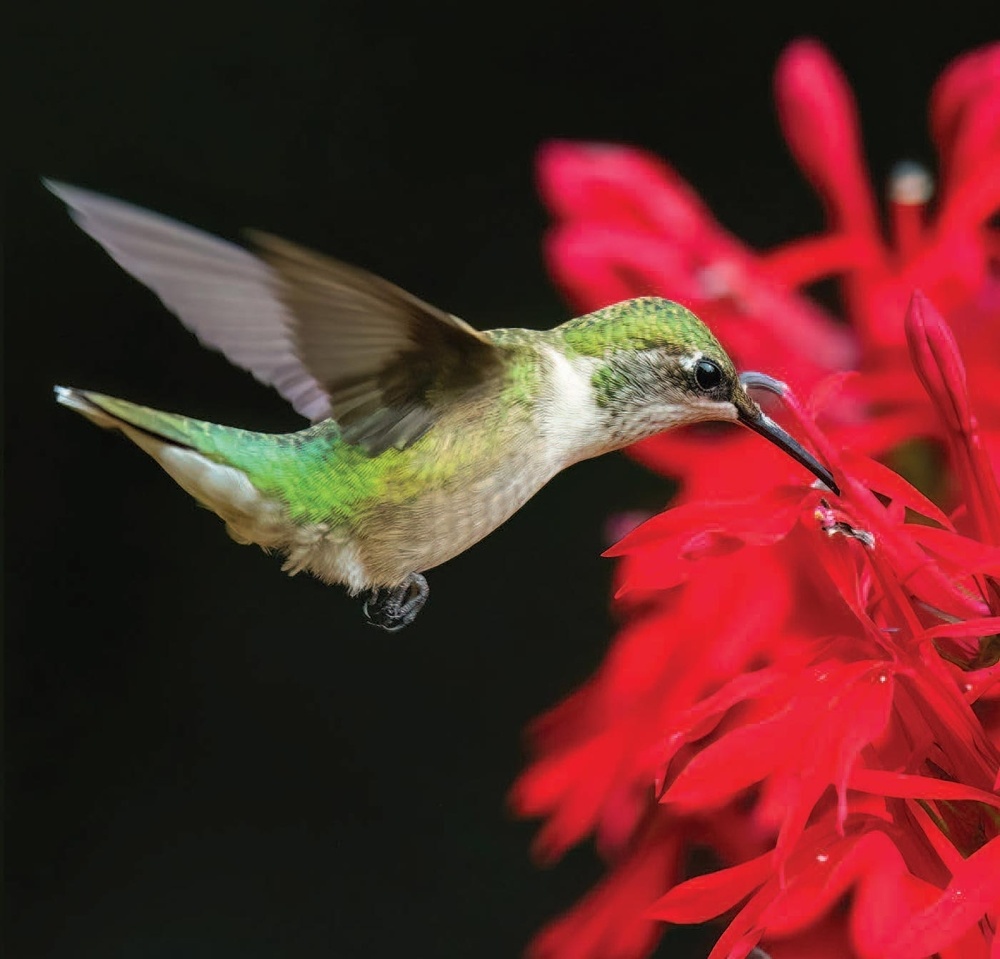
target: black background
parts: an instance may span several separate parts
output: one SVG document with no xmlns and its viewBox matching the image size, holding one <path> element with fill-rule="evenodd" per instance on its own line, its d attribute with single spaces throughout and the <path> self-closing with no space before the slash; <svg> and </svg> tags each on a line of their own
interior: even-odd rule
<svg viewBox="0 0 1000 959">
<path fill-rule="evenodd" d="M 523 760 L 521 728 L 594 669 L 612 633 L 602 523 L 613 510 L 663 502 L 668 486 L 619 455 L 570 469 L 483 544 L 431 574 L 432 598 L 414 627 L 394 637 L 363 627 L 356 603 L 308 578 L 286 579 L 274 559 L 236 544 L 139 451 L 51 402 L 52 383 L 77 385 L 231 424 L 284 431 L 301 423 L 277 395 L 199 346 L 157 302 L 76 229 L 37 178 L 48 175 L 126 198 L 227 236 L 255 225 L 364 265 L 480 326 L 551 326 L 569 314 L 543 272 L 539 241 L 547 220 L 533 188 L 533 151 L 548 137 L 630 141 L 667 155 L 735 232 L 761 248 L 821 227 L 820 207 L 783 149 L 771 106 L 771 68 L 784 43 L 805 32 L 825 40 L 851 76 L 861 104 L 869 158 L 878 183 L 900 157 L 934 160 L 926 133 L 926 93 L 948 60 L 991 36 L 980 14 L 951 3 L 928 19 L 914 9 L 775 14 L 760 6 L 735 16 L 719 4 L 533 4 L 525 7 L 345 2 L 139 4 L 118 2 L 22 6 L 9 24 L 7 58 L 14 109 L 6 208 L 6 499 L 8 956 L 17 957 L 498 957 L 517 956 L 536 928 L 587 889 L 600 869 L 586 850 L 551 871 L 536 870 L 527 853 L 533 826 L 512 820 L 503 799 Z M 669 941 L 684 954 L 705 955 L 708 939 L 674 932 Z"/>
</svg>

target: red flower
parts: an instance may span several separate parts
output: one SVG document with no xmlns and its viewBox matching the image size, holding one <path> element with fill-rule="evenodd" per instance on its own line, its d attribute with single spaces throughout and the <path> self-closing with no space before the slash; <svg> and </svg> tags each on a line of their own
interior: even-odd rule
<svg viewBox="0 0 1000 959">
<path fill-rule="evenodd" d="M 705 317 L 743 366 L 768 369 L 813 398 L 807 411 L 786 398 L 799 427 L 837 473 L 844 495 L 835 501 L 809 486 L 786 456 L 745 431 L 692 430 L 655 438 L 633 448 L 643 462 L 683 480 L 681 505 L 630 532 L 618 546 L 617 597 L 629 620 L 597 675 L 533 728 L 536 760 L 513 789 L 518 811 L 545 818 L 535 853 L 551 859 L 592 832 L 613 869 L 599 889 L 537 938 L 536 953 L 556 957 L 635 957 L 651 949 L 659 921 L 712 919 L 745 900 L 713 955 L 743 956 L 761 939 L 774 956 L 815 956 L 817 937 L 829 956 L 989 956 L 1000 908 L 996 796 L 1000 734 L 1000 558 L 1000 238 L 988 220 L 1000 203 L 1000 44 L 964 56 L 945 71 L 931 97 L 931 123 L 942 170 L 937 210 L 929 216 L 930 176 L 912 164 L 891 178 L 887 243 L 865 169 L 852 95 L 839 69 L 817 43 L 802 40 L 785 51 L 775 77 L 780 121 L 796 160 L 824 199 L 829 231 L 759 255 L 725 232 L 674 170 L 632 148 L 551 144 L 539 156 L 541 192 L 557 220 L 546 245 L 553 275 L 582 310 L 650 292 L 680 300 Z M 930 439 L 947 451 L 952 489 L 936 491 L 959 510 L 947 516 L 893 472 L 862 454 L 882 455 L 912 439 Z M 796 290 L 826 276 L 840 276 L 849 325 L 838 324 Z M 679 884 L 691 845 L 709 847 L 728 868 Z M 915 297 L 904 334 L 903 306 L 917 285 L 947 310 L 970 364 L 965 369 L 950 333 L 923 297 Z M 833 907 L 851 893 L 847 925 Z M 721 458 L 743 464 L 738 473 L 714 468 Z"/>
<path fill-rule="evenodd" d="M 865 169 L 853 96 L 839 68 L 817 42 L 803 39 L 789 46 L 779 62 L 775 81 L 779 120 L 795 159 L 823 198 L 829 223 L 827 234 L 797 240 L 766 254 L 755 253 L 722 228 L 678 174 L 656 158 L 632 148 L 553 143 L 541 150 L 538 169 L 541 192 L 556 221 L 545 248 L 552 275 L 578 307 L 589 311 L 632 296 L 654 293 L 681 301 L 705 318 L 744 368 L 766 368 L 805 396 L 832 370 L 860 369 L 867 375 L 840 397 L 835 413 L 855 448 L 882 455 L 904 440 L 925 436 L 933 417 L 907 360 L 901 320 L 911 291 L 920 286 L 951 318 L 970 364 L 969 376 L 980 403 L 981 436 L 1000 462 L 1000 391 L 993 388 L 1000 347 L 1000 233 L 988 223 L 1000 201 L 1000 43 L 969 54 L 952 63 L 937 83 L 931 98 L 931 128 L 940 155 L 941 185 L 933 218 L 926 209 L 933 189 L 929 174 L 909 164 L 892 177 L 888 208 L 890 242 L 884 241 L 875 200 Z M 733 429 L 721 441 L 716 431 L 689 431 L 654 438 L 633 448 L 640 460 L 684 481 L 684 499 L 725 498 L 726 472 L 713 469 L 720 455 L 737 462 L 755 441 Z M 849 328 L 837 323 L 797 290 L 827 276 L 841 276 Z"/>
<path fill-rule="evenodd" d="M 785 405 L 842 486 L 840 499 L 779 473 L 770 487 L 738 501 L 678 506 L 633 530 L 610 553 L 623 557 L 618 590 L 625 603 L 652 603 L 652 610 L 625 628 L 596 677 L 535 727 L 537 758 L 513 790 L 513 803 L 522 814 L 546 816 L 537 851 L 551 858 L 593 830 L 613 869 L 598 890 L 539 936 L 534 949 L 540 956 L 628 959 L 646 954 L 655 942 L 653 921 L 696 922 L 718 917 L 742 903 L 711 956 L 745 957 L 756 944 L 786 943 L 785 955 L 819 923 L 835 922 L 834 908 L 850 893 L 845 955 L 918 959 L 936 952 L 946 959 L 991 955 L 1000 914 L 1000 755 L 980 714 L 1000 688 L 1000 493 L 973 416 L 960 355 L 946 325 L 919 293 L 910 306 L 906 329 L 915 368 L 951 446 L 964 504 L 954 522 L 892 471 L 830 439 L 789 393 Z M 709 846 L 728 867 L 678 883 L 691 845 Z"/>
</svg>

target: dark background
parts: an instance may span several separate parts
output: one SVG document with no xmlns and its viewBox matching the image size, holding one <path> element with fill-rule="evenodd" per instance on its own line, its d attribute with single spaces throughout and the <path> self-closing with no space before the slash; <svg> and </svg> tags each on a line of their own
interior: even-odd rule
<svg viewBox="0 0 1000 959">
<path fill-rule="evenodd" d="M 527 853 L 533 826 L 511 820 L 503 799 L 522 762 L 522 727 L 595 668 L 612 634 L 602 524 L 613 510 L 663 502 L 667 484 L 617 455 L 563 473 L 494 536 L 430 575 L 431 600 L 413 628 L 391 637 L 362 626 L 358 604 L 304 576 L 289 581 L 261 551 L 238 547 L 141 452 L 51 402 L 52 383 L 80 385 L 235 425 L 284 431 L 301 423 L 277 395 L 205 349 L 75 227 L 37 179 L 49 175 L 138 202 L 226 236 L 255 225 L 369 267 L 479 326 L 556 324 L 569 314 L 544 274 L 539 241 L 547 220 L 533 188 L 532 154 L 547 137 L 632 141 L 668 156 L 737 234 L 763 247 L 820 227 L 820 208 L 783 148 L 771 108 L 771 68 L 784 43 L 806 31 L 828 42 L 857 88 L 873 172 L 880 183 L 897 158 L 933 159 L 926 133 L 926 93 L 949 59 L 991 36 L 976 9 L 950 3 L 929 20 L 908 7 L 882 19 L 838 6 L 832 14 L 727 13 L 718 4 L 535 4 L 518 8 L 317 0 L 257 6 L 234 2 L 23 4 L 7 24 L 8 87 L 13 101 L 6 203 L 6 499 L 8 956 L 56 958 L 518 956 L 535 928 L 590 887 L 600 868 L 584 849 L 550 872 L 534 868 Z M 674 933 L 668 941 L 685 954 L 705 955 L 708 938 Z"/>
</svg>

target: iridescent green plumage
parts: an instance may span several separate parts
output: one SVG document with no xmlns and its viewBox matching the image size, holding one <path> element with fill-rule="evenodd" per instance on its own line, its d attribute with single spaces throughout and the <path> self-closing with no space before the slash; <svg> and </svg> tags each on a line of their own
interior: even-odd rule
<svg viewBox="0 0 1000 959">
<path fill-rule="evenodd" d="M 557 329 L 566 345 L 579 355 L 602 358 L 613 352 L 661 349 L 678 354 L 694 350 L 725 356 L 725 352 L 713 334 L 697 316 L 680 304 L 658 297 L 642 297 L 621 302 L 568 321 Z"/>
</svg>

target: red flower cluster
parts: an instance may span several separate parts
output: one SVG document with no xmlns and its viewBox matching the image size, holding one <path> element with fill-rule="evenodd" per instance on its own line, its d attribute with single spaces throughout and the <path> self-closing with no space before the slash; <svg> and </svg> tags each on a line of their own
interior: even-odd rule
<svg viewBox="0 0 1000 959">
<path fill-rule="evenodd" d="M 616 866 L 602 887 L 538 937 L 539 955 L 605 957 L 642 956 L 656 940 L 658 920 L 693 923 L 720 915 L 746 899 L 711 956 L 745 956 L 758 941 L 794 937 L 820 920 L 849 891 L 853 891 L 849 929 L 853 953 L 865 957 L 988 957 L 1000 913 L 1000 754 L 973 706 L 1000 691 L 1000 541 L 1000 488 L 979 442 L 957 350 L 945 324 L 919 293 L 908 312 L 913 360 L 961 464 L 967 535 L 902 478 L 861 454 L 836 448 L 789 393 L 785 400 L 799 428 L 835 472 L 843 494 L 835 503 L 814 486 L 783 484 L 744 500 L 679 506 L 636 529 L 610 552 L 623 557 L 619 596 L 670 590 L 656 610 L 627 628 L 596 678 L 538 724 L 539 759 L 515 787 L 514 802 L 523 813 L 549 817 L 539 837 L 539 853 L 554 856 L 593 829 Z M 738 865 L 679 883 L 685 851 L 694 842 Z"/>
<path fill-rule="evenodd" d="M 535 853 L 550 860 L 591 833 L 613 868 L 601 886 L 537 937 L 533 952 L 556 959 L 632 959 L 649 953 L 666 922 L 695 922 L 726 914 L 731 920 L 712 957 L 744 957 L 761 940 L 772 956 L 1000 957 L 1000 782 L 1000 352 L 1000 243 L 986 221 L 1000 199 L 1000 45 L 964 57 L 947 70 L 934 92 L 931 121 L 942 156 L 944 186 L 935 219 L 926 221 L 927 176 L 911 169 L 894 179 L 890 208 L 894 245 L 883 244 L 862 165 L 851 96 L 836 66 L 816 43 L 800 41 L 785 52 L 778 70 L 778 99 L 784 130 L 800 163 L 825 197 L 831 233 L 759 257 L 723 231 L 670 168 L 633 150 L 556 145 L 541 158 L 542 190 L 559 219 L 548 244 L 553 272 L 584 310 L 646 292 L 678 298 L 707 318 L 742 365 L 768 368 L 812 396 L 807 409 L 784 397 L 796 428 L 835 472 L 842 497 L 805 485 L 800 467 L 752 434 L 666 436 L 640 444 L 640 459 L 684 480 L 682 504 L 637 528 L 615 547 L 619 604 L 628 619 L 598 674 L 535 724 L 532 738 L 536 758 L 513 789 L 513 805 L 523 815 L 544 817 Z M 951 517 L 889 469 L 870 458 L 916 437 L 933 438 L 949 464 Z M 836 324 L 792 288 L 831 273 L 842 273 L 851 327 Z M 945 305 L 971 363 L 966 371 L 949 328 L 919 293 L 906 313 L 904 296 L 919 284 Z M 721 868 L 686 880 L 690 849 L 709 850 Z M 720 460 L 742 463 L 737 475 L 715 468 Z"/>
</svg>

